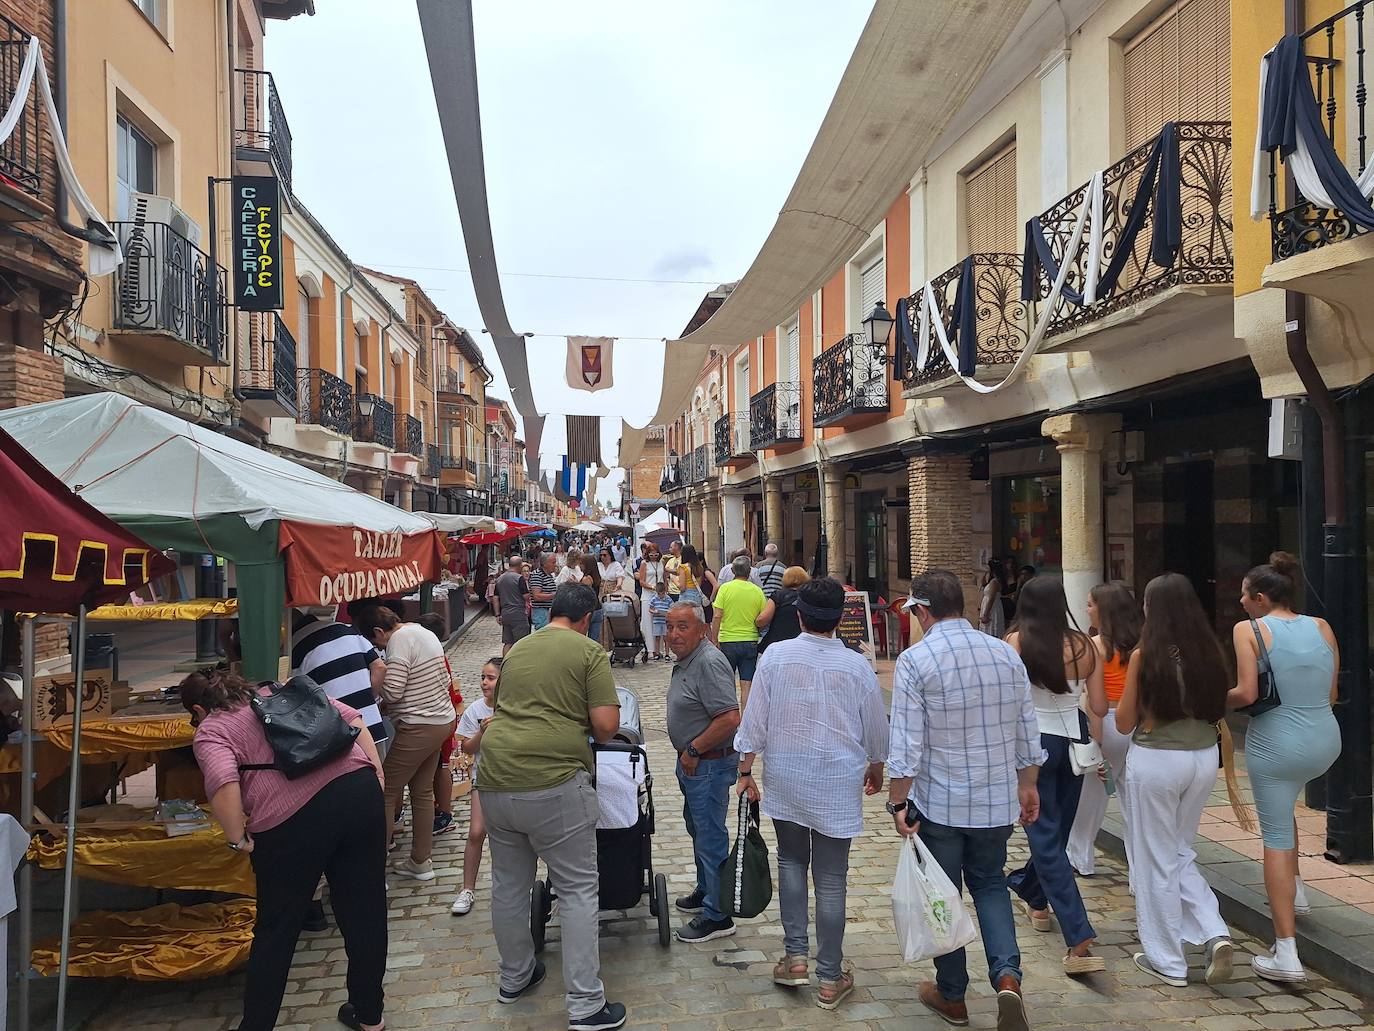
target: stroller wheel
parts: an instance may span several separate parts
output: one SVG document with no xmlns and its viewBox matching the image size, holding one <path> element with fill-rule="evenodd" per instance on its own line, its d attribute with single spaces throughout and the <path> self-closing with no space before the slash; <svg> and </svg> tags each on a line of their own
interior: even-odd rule
<svg viewBox="0 0 1374 1031">
<path fill-rule="evenodd" d="M 542 953 L 545 947 L 546 925 L 551 913 L 551 893 L 546 881 L 536 880 L 531 892 L 530 927 L 535 954 Z"/>
<path fill-rule="evenodd" d="M 666 878 L 664 874 L 657 874 L 654 879 L 654 888 L 653 897 L 657 902 L 656 912 L 660 945 L 665 948 L 669 947 L 672 935 L 669 923 L 669 907 L 667 903 L 667 893 Z"/>
</svg>

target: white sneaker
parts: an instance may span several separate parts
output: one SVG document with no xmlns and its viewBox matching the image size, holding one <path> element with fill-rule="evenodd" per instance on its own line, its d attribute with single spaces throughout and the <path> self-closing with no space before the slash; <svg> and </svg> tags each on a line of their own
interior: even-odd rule
<svg viewBox="0 0 1374 1031">
<path fill-rule="evenodd" d="M 1204 976 L 1205 984 L 1214 985 L 1231 980 L 1233 968 L 1233 944 L 1228 938 L 1220 937 L 1206 943 L 1207 961 Z"/>
<path fill-rule="evenodd" d="M 1298 983 L 1306 981 L 1307 975 L 1296 956 L 1281 961 L 1277 956 L 1270 954 L 1253 957 L 1252 968 L 1258 976 L 1270 981 L 1282 983 Z"/>
<path fill-rule="evenodd" d="M 408 857 L 393 866 L 393 873 L 399 876 L 419 881 L 433 881 L 436 876 L 431 858 L 419 863 Z"/>
<path fill-rule="evenodd" d="M 451 914 L 460 916 L 466 915 L 472 910 L 475 900 L 475 892 L 471 889 L 463 889 L 458 895 L 451 907 Z"/>
<path fill-rule="evenodd" d="M 1313 911 L 1305 889 L 1305 885 L 1301 877 L 1297 877 L 1294 904 L 1294 909 L 1296 914 L 1307 915 Z"/>
</svg>

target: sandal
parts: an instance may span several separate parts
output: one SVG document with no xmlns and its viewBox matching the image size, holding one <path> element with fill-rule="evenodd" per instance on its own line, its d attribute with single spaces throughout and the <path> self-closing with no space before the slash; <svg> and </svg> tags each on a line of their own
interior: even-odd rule
<svg viewBox="0 0 1374 1031">
<path fill-rule="evenodd" d="M 773 970 L 773 980 L 775 984 L 787 987 L 800 987 L 809 985 L 809 977 L 808 960 L 806 956 L 797 956 L 785 955 L 775 966 Z"/>
<path fill-rule="evenodd" d="M 853 990 L 855 986 L 854 978 L 850 970 L 843 969 L 839 980 L 819 980 L 816 1001 L 818 1007 L 828 1011 L 834 1011 Z"/>
<path fill-rule="evenodd" d="M 1063 968 L 1065 973 L 1069 975 L 1079 975 L 1104 971 L 1106 967 L 1104 957 L 1090 953 L 1077 954 L 1070 948 L 1063 959 Z"/>
</svg>

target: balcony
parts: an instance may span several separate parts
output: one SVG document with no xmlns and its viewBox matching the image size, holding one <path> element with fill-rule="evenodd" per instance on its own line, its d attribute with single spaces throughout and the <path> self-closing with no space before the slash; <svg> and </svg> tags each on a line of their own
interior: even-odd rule
<svg viewBox="0 0 1374 1031">
<path fill-rule="evenodd" d="M 114 333 L 127 342 L 143 346 L 150 356 L 192 366 L 225 365 L 221 357 L 228 332 L 227 313 L 228 288 L 225 268 L 213 265 L 208 255 L 163 222 L 113 222 L 112 227 L 124 251 L 124 260 L 114 274 L 112 303 Z"/>
<path fill-rule="evenodd" d="M 405 415 L 405 452 L 418 457 L 424 456 L 423 427 L 419 419 L 411 415 Z"/>
<path fill-rule="evenodd" d="M 15 209 L 15 214 L 37 214 L 34 203 L 42 193 L 42 161 L 40 123 L 41 98 L 39 88 L 35 82 L 10 136 L 0 147 L 0 204 Z M 27 55 L 31 33 L 8 18 L 0 15 L 0 98 L 5 109 L 12 103 Z"/>
<path fill-rule="evenodd" d="M 457 394 L 466 393 L 465 385 L 460 378 L 456 369 L 445 368 L 440 371 L 439 381 L 435 386 L 440 393 L 453 393 Z"/>
<path fill-rule="evenodd" d="M 685 459 L 688 463 L 688 470 L 685 477 L 685 482 L 690 485 L 694 485 L 704 483 L 709 479 L 714 468 L 709 446 L 704 444 L 699 446 L 689 453 Z"/>
<path fill-rule="evenodd" d="M 444 450 L 438 453 L 440 485 L 452 487 L 472 487 L 476 485 L 476 463 L 469 459 L 464 459 L 460 453 Z"/>
<path fill-rule="evenodd" d="M 434 444 L 427 444 L 425 448 L 425 459 L 423 475 L 428 478 L 435 479 L 441 476 L 442 470 L 439 447 Z"/>
<path fill-rule="evenodd" d="M 684 487 L 687 482 L 685 478 L 687 471 L 686 466 L 691 456 L 681 458 L 674 452 L 669 453 L 660 482 L 660 493 L 664 494 Z"/>
<path fill-rule="evenodd" d="M 842 424 L 856 417 L 889 412 L 889 377 L 886 346 L 870 345 L 865 334 L 851 334 L 819 355 L 813 362 L 813 424 L 817 427 Z"/>
<path fill-rule="evenodd" d="M 1152 196 L 1137 196 L 1157 137 L 1141 145 L 1104 171 L 1103 262 L 1115 257 L 1125 227 L 1137 202 L 1150 205 L 1114 289 L 1091 305 L 1077 305 L 1062 295 L 1052 315 L 1040 351 L 1081 351 L 1106 346 L 1152 342 L 1198 324 L 1199 320 L 1231 313 L 1234 271 L 1231 165 L 1231 126 L 1229 122 L 1180 122 L 1176 123 L 1180 177 L 1181 243 L 1168 268 L 1152 263 L 1151 246 L 1156 216 Z M 1055 261 L 1062 261 L 1088 187 L 1087 183 L 1038 216 Z M 1072 259 L 1066 287 L 1077 292 L 1083 289 L 1088 250 L 1087 235 Z M 1047 298 L 1052 283 L 1042 273 L 1037 300 Z M 1107 339 L 1094 336 L 1108 329 L 1116 330 Z"/>
<path fill-rule="evenodd" d="M 337 436 L 350 436 L 353 430 L 354 418 L 354 397 L 353 388 L 343 380 L 327 371 L 316 369 L 301 370 L 298 381 L 298 418 L 301 423 L 320 427 Z"/>
<path fill-rule="evenodd" d="M 737 462 L 744 464 L 742 460 L 753 461 L 753 455 L 749 448 L 749 418 L 747 412 L 734 412 L 723 415 L 714 422 L 714 460 L 716 466 L 721 467 Z"/>
<path fill-rule="evenodd" d="M 244 169 L 245 173 L 275 174 L 289 191 L 292 177 L 292 136 L 274 80 L 270 72 L 261 69 L 235 69 L 240 104 L 235 114 L 234 136 L 237 159 L 246 164 L 261 163 L 265 157 L 272 169 Z"/>
<path fill-rule="evenodd" d="M 971 255 L 975 301 L 975 341 L 959 341 L 951 328 L 947 332 L 956 351 L 965 343 L 973 347 L 975 355 L 973 378 L 996 381 L 1003 377 L 1028 343 L 1037 312 L 1037 305 L 1020 301 L 1021 256 L 1016 254 L 990 253 Z M 934 396 L 966 389 L 947 359 L 931 327 L 929 352 L 924 368 L 916 368 L 913 356 L 903 347 L 897 359 L 900 376 L 910 396 Z M 931 281 L 940 320 L 947 327 L 955 327 L 957 291 L 964 263 L 958 263 Z M 921 292 L 909 298 L 908 310 L 914 336 L 918 332 Z"/>
<path fill-rule="evenodd" d="M 353 431 L 353 437 L 356 443 L 372 444 L 382 449 L 393 449 L 395 445 L 395 416 L 393 406 L 379 396 L 372 394 L 360 394 L 357 398 Z M 371 415 L 362 415 L 364 406 L 371 403 Z"/>
<path fill-rule="evenodd" d="M 775 448 L 784 445 L 801 443 L 803 439 L 801 408 L 802 392 L 800 382 L 780 382 L 772 384 L 750 397 L 749 416 L 749 447 L 755 451 Z"/>
<path fill-rule="evenodd" d="M 238 369 L 238 395 L 242 402 L 245 415 L 260 421 L 275 417 L 296 419 L 300 413 L 296 342 L 279 316 L 275 312 L 262 314 L 258 323 L 259 332 L 250 337 L 247 362 Z"/>
</svg>

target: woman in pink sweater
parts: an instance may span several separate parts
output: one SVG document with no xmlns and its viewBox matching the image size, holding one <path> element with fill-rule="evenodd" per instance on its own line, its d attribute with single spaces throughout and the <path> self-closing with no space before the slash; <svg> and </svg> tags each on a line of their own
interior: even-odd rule
<svg viewBox="0 0 1374 1031">
<path fill-rule="evenodd" d="M 330 700 L 348 722 L 361 730 L 351 750 L 295 780 L 273 769 L 240 769 L 246 766 L 274 763 L 274 754 L 249 703 L 256 688 L 233 673 L 195 674 L 181 682 L 181 699 L 197 728 L 193 746 L 214 816 L 224 829 L 230 848 L 249 854 L 257 882 L 257 908 L 240 1031 L 270 1031 L 275 1025 L 302 923 L 321 874 L 329 881 L 331 905 L 344 938 L 348 959 L 348 1000 L 339 1011 L 339 1021 L 352 1029 L 382 1030 L 383 988 L 387 947 L 385 864 L 385 824 L 380 757 L 359 712 L 336 700 Z"/>
</svg>

